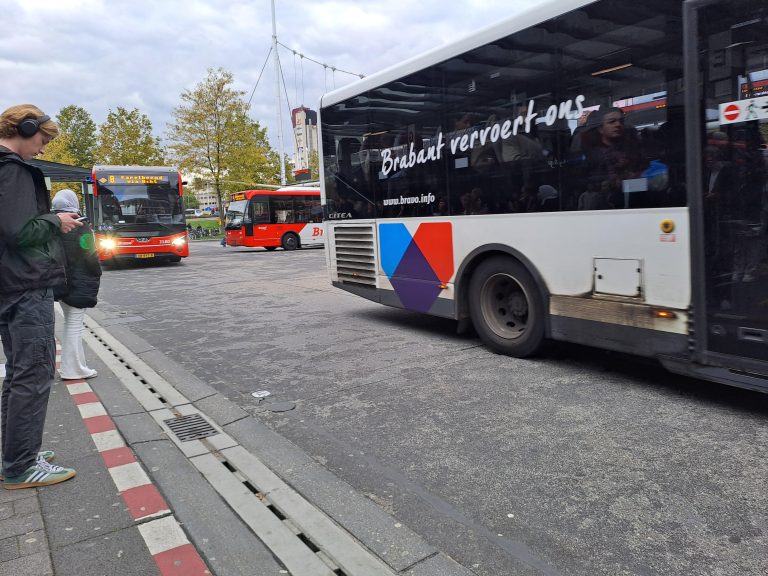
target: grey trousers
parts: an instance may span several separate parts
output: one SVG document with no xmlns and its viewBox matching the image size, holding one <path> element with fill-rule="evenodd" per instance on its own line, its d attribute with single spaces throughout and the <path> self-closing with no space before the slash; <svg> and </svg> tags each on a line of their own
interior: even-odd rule
<svg viewBox="0 0 768 576">
<path fill-rule="evenodd" d="M 55 372 L 55 357 L 53 291 L 49 288 L 28 290 L 18 293 L 0 295 L 0 335 L 6 360 L 6 375 L 3 382 L 0 409 L 0 429 L 2 433 L 2 464 L 4 474 L 8 477 L 20 475 L 34 463 L 41 446 L 49 396 Z"/>
</svg>

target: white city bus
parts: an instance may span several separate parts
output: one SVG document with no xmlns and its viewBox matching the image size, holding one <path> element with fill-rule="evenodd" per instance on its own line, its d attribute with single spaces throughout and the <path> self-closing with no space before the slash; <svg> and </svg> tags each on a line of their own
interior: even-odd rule
<svg viewBox="0 0 768 576">
<path fill-rule="evenodd" d="M 600 0 L 559 0 L 537 8 L 326 95 L 321 102 L 322 182 L 330 276 L 334 286 L 384 304 L 472 323 L 485 344 L 497 352 L 523 357 L 535 353 L 547 338 L 655 357 L 672 371 L 768 392 L 768 203 L 765 144 L 768 139 L 768 2 L 757 0 Z"/>
</svg>

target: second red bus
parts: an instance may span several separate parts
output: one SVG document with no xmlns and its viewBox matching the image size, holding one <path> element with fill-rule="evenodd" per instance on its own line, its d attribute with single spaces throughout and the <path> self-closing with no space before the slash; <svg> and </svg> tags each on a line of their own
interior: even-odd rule
<svg viewBox="0 0 768 576">
<path fill-rule="evenodd" d="M 311 245 L 324 245 L 324 230 L 319 187 L 296 186 L 272 190 L 250 190 L 233 193 L 226 213 L 225 230 L 227 246 L 263 247 L 270 251 L 280 247 L 288 251 Z"/>
</svg>

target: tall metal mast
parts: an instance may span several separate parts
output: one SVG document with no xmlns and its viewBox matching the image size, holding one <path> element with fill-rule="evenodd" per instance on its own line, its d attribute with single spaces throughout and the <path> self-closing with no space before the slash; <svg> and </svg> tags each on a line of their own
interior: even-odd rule
<svg viewBox="0 0 768 576">
<path fill-rule="evenodd" d="M 276 90 L 277 116 L 278 137 L 280 160 L 280 167 L 281 185 L 286 186 L 286 177 L 284 159 L 283 131 L 281 113 L 281 92 L 280 94 L 281 79 L 276 28 L 275 4 L 274 0 L 271 0 L 272 16 L 273 48 L 275 68 Z"/>
</svg>

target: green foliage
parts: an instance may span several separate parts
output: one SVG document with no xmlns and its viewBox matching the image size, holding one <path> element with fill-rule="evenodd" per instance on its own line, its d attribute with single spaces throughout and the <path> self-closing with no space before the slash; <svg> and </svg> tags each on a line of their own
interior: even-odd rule
<svg viewBox="0 0 768 576">
<path fill-rule="evenodd" d="M 96 147 L 96 126 L 87 110 L 72 104 L 61 109 L 55 120 L 62 134 L 68 137 L 68 149 L 71 156 L 73 165 L 85 168 L 91 168 L 94 164 L 94 151 Z"/>
<path fill-rule="evenodd" d="M 152 137 L 152 124 L 149 118 L 136 108 L 129 110 L 119 107 L 114 113 L 111 109 L 106 120 L 100 127 L 97 147 L 95 153 L 95 159 L 98 164 L 133 165 L 164 165 L 164 154 L 159 138 Z"/>
<path fill-rule="evenodd" d="M 191 189 L 187 186 L 188 187 L 184 187 L 183 192 L 182 201 L 184 209 L 193 208 L 200 208 L 200 202 Z"/>
<path fill-rule="evenodd" d="M 44 154 L 40 155 L 38 159 L 42 160 L 70 165 L 74 165 L 75 159 L 71 150 L 71 136 L 66 132 L 63 131 L 46 146 Z"/>
<path fill-rule="evenodd" d="M 174 121 L 168 125 L 169 148 L 180 167 L 185 171 L 199 174 L 213 186 L 218 200 L 219 209 L 223 212 L 223 201 L 227 193 L 253 187 L 260 183 L 279 183 L 279 156 L 270 148 L 265 129 L 248 117 L 248 105 L 244 98 L 245 92 L 232 89 L 233 76 L 230 72 L 220 69 L 209 69 L 207 77 L 192 90 L 186 90 L 181 95 L 182 104 L 173 110 Z"/>
<path fill-rule="evenodd" d="M 46 146 L 45 153 L 37 157 L 41 160 L 70 165 L 74 165 L 75 161 L 71 151 L 71 142 L 69 134 L 63 131 L 57 137 Z M 83 206 L 81 182 L 68 183 L 64 182 L 54 182 L 51 186 L 51 198 L 60 190 L 68 188 L 76 192 L 81 206 Z"/>
</svg>

